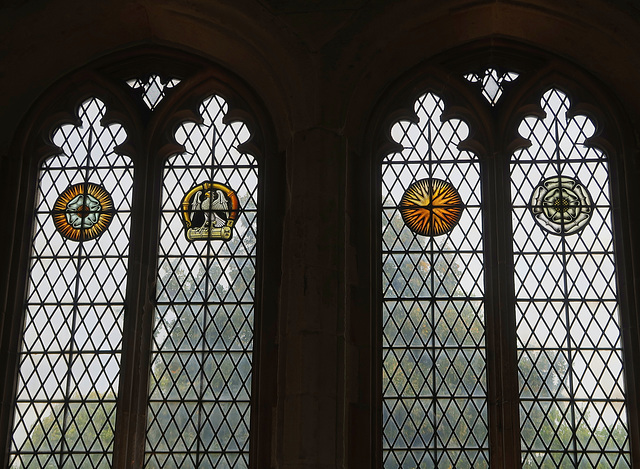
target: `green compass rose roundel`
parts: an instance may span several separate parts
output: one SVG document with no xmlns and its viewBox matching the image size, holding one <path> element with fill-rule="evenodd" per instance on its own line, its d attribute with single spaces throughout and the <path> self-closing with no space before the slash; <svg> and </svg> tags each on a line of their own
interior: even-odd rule
<svg viewBox="0 0 640 469">
<path fill-rule="evenodd" d="M 457 224 L 461 216 L 464 207 L 460 196 L 454 186 L 448 182 L 438 179 L 433 178 L 419 180 L 411 185 L 405 192 L 400 203 L 400 210 L 403 220 L 408 228 L 415 233 L 425 236 L 438 236 L 450 232 Z"/>
<path fill-rule="evenodd" d="M 581 231 L 590 221 L 593 210 L 593 202 L 586 188 L 576 179 L 564 176 L 554 176 L 543 181 L 534 189 L 531 199 L 530 206 L 531 212 L 541 228 L 556 235 L 570 235 Z"/>
<path fill-rule="evenodd" d="M 112 199 L 109 193 L 103 186 L 92 183 L 80 183 L 69 187 L 56 199 L 52 213 L 54 224 L 59 233 L 66 238 L 75 241 L 94 239 L 102 234 L 110 224 L 114 213 L 114 207 Z"/>
</svg>

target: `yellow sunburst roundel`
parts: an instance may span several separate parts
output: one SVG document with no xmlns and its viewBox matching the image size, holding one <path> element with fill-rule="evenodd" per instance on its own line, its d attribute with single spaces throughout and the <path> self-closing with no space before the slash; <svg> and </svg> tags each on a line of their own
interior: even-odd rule
<svg viewBox="0 0 640 469">
<path fill-rule="evenodd" d="M 56 199 L 52 213 L 54 224 L 59 233 L 66 238 L 75 241 L 94 239 L 102 234 L 107 228 L 113 218 L 114 208 L 112 198 L 105 188 L 100 185 L 92 183 L 80 183 L 69 187 Z"/>
<path fill-rule="evenodd" d="M 404 222 L 411 231 L 424 236 L 439 236 L 447 233 L 455 227 L 461 216 L 464 207 L 460 196 L 456 189 L 448 182 L 438 179 L 432 178 L 419 180 L 411 185 L 405 192 L 401 200 L 399 208 Z"/>
</svg>

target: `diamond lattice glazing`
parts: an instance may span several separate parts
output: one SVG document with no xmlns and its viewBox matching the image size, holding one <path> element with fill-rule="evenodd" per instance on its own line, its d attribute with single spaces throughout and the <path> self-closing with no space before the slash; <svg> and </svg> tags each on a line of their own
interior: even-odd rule
<svg viewBox="0 0 640 469">
<path fill-rule="evenodd" d="M 569 117 L 570 102 L 567 96 L 556 88 L 544 93 L 541 104 L 547 116 L 543 119 L 531 117 L 523 120 L 519 129 L 522 136 L 531 142 L 531 146 L 516 152 L 512 157 L 511 177 L 514 265 L 519 370 L 521 443 L 523 466 L 534 468 L 630 467 L 629 445 L 617 294 L 607 158 L 602 152 L 585 144 L 585 140 L 594 133 L 595 127 L 592 121 L 584 116 Z M 562 229 L 559 237 L 536 222 L 528 202 L 541 181 L 558 180 L 562 177 L 580 181 L 592 199 L 592 217 L 579 232 Z"/>
<path fill-rule="evenodd" d="M 258 166 L 253 156 L 237 151 L 238 146 L 249 138 L 249 133 L 244 123 L 223 123 L 227 108 L 226 102 L 217 95 L 204 100 L 200 108 L 202 124 L 186 122 L 176 131 L 176 140 L 185 147 L 185 152 L 169 158 L 164 169 L 157 284 L 157 303 L 154 323 L 145 461 L 147 468 L 218 467 L 242 468 L 248 465 L 256 252 Z M 185 194 L 196 185 L 208 181 L 217 181 L 235 190 L 239 200 L 240 211 L 231 240 L 186 240 L 181 204 Z"/>
<path fill-rule="evenodd" d="M 382 274 L 383 368 L 382 372 L 383 414 L 383 459 L 385 468 L 487 468 L 489 463 L 488 440 L 486 365 L 483 310 L 484 282 L 479 165 L 474 154 L 458 150 L 458 145 L 469 133 L 463 121 L 453 119 L 441 122 L 444 102 L 434 94 L 426 94 L 416 101 L 415 108 L 420 123 L 401 121 L 392 127 L 392 138 L 403 146 L 402 151 L 388 155 L 382 162 Z M 404 193 L 411 184 L 422 179 L 435 179 L 446 181 L 457 189 L 464 207 L 458 224 L 442 236 L 426 237 L 413 233 L 403 222 L 399 208 Z"/>
<path fill-rule="evenodd" d="M 98 98 L 92 98 L 81 104 L 78 110 L 81 125 L 62 125 L 53 134 L 53 142 L 61 148 L 61 153 L 44 161 L 39 176 L 30 270 L 29 274 L 12 440 L 9 466 L 30 468 L 59 467 L 96 468 L 110 467 L 113 447 L 121 351 L 124 298 L 126 286 L 133 166 L 128 157 L 114 153 L 116 146 L 124 142 L 126 135 L 122 126 L 115 124 L 104 127 L 101 123 L 107 108 Z M 77 240 L 66 239 L 54 226 L 54 205 L 60 194 L 76 184 L 87 189 L 92 184 L 101 186 L 112 195 L 113 219 L 104 232 L 94 239 L 84 235 L 81 223 Z"/>
</svg>

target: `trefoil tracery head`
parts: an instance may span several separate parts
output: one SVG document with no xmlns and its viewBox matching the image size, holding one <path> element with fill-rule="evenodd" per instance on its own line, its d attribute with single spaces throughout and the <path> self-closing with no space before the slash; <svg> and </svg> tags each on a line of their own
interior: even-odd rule
<svg viewBox="0 0 640 469">
<path fill-rule="evenodd" d="M 182 199 L 182 214 L 186 238 L 190 241 L 203 240 L 220 240 L 227 241 L 231 239 L 233 232 L 233 226 L 237 218 L 239 210 L 239 202 L 235 191 L 223 184 L 215 182 L 205 182 L 193 187 Z"/>
<path fill-rule="evenodd" d="M 516 80 L 520 74 L 513 72 L 501 72 L 493 68 L 489 67 L 482 73 L 469 73 L 464 76 L 469 82 L 481 84 L 482 94 L 491 106 L 495 106 L 505 90 L 504 84 Z"/>
<path fill-rule="evenodd" d="M 180 79 L 162 77 L 156 74 L 152 74 L 146 77 L 144 77 L 131 79 L 126 82 L 131 88 L 139 92 L 144 102 L 150 110 L 154 110 L 166 95 L 168 90 L 176 86 L 180 83 Z"/>
</svg>

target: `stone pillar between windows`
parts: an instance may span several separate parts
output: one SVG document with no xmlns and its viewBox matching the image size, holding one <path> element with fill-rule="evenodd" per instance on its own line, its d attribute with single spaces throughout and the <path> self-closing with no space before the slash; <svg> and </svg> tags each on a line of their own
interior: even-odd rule
<svg viewBox="0 0 640 469">
<path fill-rule="evenodd" d="M 281 285 L 282 311 L 282 327 L 280 334 L 279 420 L 280 429 L 275 436 L 281 442 L 277 452 L 279 460 L 278 468 L 323 468 L 336 467 L 336 462 L 343 458 L 339 453 L 343 438 L 341 414 L 343 361 L 342 347 L 343 285 L 342 271 L 343 221 L 343 169 L 344 153 L 342 139 L 336 132 L 320 128 L 295 132 L 287 153 L 288 203 L 285 219 L 283 270 L 285 274 Z"/>
</svg>

